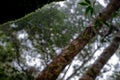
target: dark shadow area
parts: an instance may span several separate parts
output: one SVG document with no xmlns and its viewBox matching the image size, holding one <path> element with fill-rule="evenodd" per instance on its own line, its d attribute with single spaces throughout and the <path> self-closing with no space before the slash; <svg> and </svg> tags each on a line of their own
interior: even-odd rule
<svg viewBox="0 0 120 80">
<path fill-rule="evenodd" d="M 1 0 L 0 3 L 0 11 L 1 9 L 0 14 L 0 24 L 4 23 L 8 21 L 17 19 L 22 17 L 29 13 L 34 11 L 38 8 L 40 8 L 44 5 L 51 2 L 56 1 L 63 1 L 61 0 Z"/>
</svg>

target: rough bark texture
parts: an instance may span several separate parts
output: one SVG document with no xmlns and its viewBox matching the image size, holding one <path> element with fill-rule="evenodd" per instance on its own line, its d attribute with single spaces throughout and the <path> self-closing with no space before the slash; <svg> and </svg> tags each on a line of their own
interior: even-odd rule
<svg viewBox="0 0 120 80">
<path fill-rule="evenodd" d="M 31 12 L 32 12 L 38 8 L 41 8 L 42 6 L 51 2 L 58 1 L 65 1 L 63 0 L 1 0 L 0 3 L 0 11 L 1 9 L 0 14 L 0 24 L 1 24 L 8 21 L 20 18 Z"/>
<path fill-rule="evenodd" d="M 82 80 L 95 80 L 96 76 L 98 75 L 100 71 L 106 63 L 111 57 L 119 47 L 120 39 L 120 32 L 118 33 L 119 35 L 115 36 L 113 40 L 107 48 L 105 48 L 101 55 L 99 57 L 95 62 L 86 72 L 87 73 L 82 74 L 84 75 L 79 79 Z"/>
<path fill-rule="evenodd" d="M 111 1 L 106 8 L 101 14 L 97 16 L 95 20 L 92 24 L 93 25 L 89 25 L 89 27 L 87 27 L 83 33 L 79 35 L 79 36 L 66 46 L 59 56 L 55 57 L 57 58 L 53 60 L 41 73 L 37 76 L 35 80 L 56 80 L 56 79 L 58 76 L 63 70 L 72 60 L 83 48 L 95 35 L 95 33 L 93 27 L 94 26 L 96 21 L 100 20 L 102 16 L 102 20 L 109 20 L 107 19 L 111 18 L 112 14 L 119 9 L 120 5 L 120 0 L 111 0 Z M 103 22 L 100 22 L 97 26 L 96 32 L 97 30 L 98 32 L 100 28 L 101 28 L 103 24 Z"/>
</svg>

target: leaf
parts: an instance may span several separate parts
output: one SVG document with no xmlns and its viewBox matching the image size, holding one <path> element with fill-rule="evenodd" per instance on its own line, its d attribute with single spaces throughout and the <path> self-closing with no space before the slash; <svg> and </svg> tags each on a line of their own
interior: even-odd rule
<svg viewBox="0 0 120 80">
<path fill-rule="evenodd" d="M 85 0 L 86 3 L 90 4 L 90 0 Z"/>
<path fill-rule="evenodd" d="M 103 43 L 106 42 L 106 41 L 103 37 L 100 41 Z"/>
<path fill-rule="evenodd" d="M 112 15 L 113 18 L 118 16 L 119 13 L 117 12 Z"/>
<path fill-rule="evenodd" d="M 85 2 L 80 2 L 79 4 L 83 6 L 88 6 L 89 4 Z"/>
<path fill-rule="evenodd" d="M 99 13 L 99 16 L 102 17 L 102 13 Z"/>
<path fill-rule="evenodd" d="M 108 22 L 104 21 L 104 23 L 108 28 L 110 25 Z"/>
<path fill-rule="evenodd" d="M 90 12 L 91 8 L 91 6 L 88 6 L 86 9 L 85 14 L 88 14 Z"/>
<path fill-rule="evenodd" d="M 98 19 L 97 21 L 96 19 L 94 28 L 97 28 L 100 23 Z"/>
<path fill-rule="evenodd" d="M 94 12 L 94 9 L 91 7 L 90 12 L 92 16 Z"/>
</svg>

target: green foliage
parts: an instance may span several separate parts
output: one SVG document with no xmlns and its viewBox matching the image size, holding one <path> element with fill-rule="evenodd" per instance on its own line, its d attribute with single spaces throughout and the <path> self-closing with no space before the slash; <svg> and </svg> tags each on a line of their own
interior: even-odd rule
<svg viewBox="0 0 120 80">
<path fill-rule="evenodd" d="M 99 19 L 95 21 L 95 26 L 93 27 L 97 28 L 100 23 L 101 25 L 101 23 L 107 26 L 108 27 L 110 27 L 110 24 L 112 24 L 107 21 L 106 22 L 102 15 L 103 14 L 99 13 Z"/>
<path fill-rule="evenodd" d="M 90 4 L 90 0 L 85 0 L 86 3 Z"/>
<path fill-rule="evenodd" d="M 91 13 L 90 14 L 92 15 L 94 11 L 92 7 L 90 6 L 89 5 L 86 9 L 85 14 Z"/>
<path fill-rule="evenodd" d="M 86 2 L 81 2 L 78 4 L 85 6 L 89 6 L 91 4 L 90 0 L 83 0 Z"/>
<path fill-rule="evenodd" d="M 6 38 L 3 40 L 7 45 L 4 47 L 5 46 L 1 45 L 0 52 L 1 58 L 0 59 L 2 63 L 1 64 L 3 65 L 7 63 L 10 63 L 12 66 L 10 68 L 13 72 L 8 72 L 8 73 L 8 75 L 6 75 L 7 73 L 3 73 L 5 72 L 5 70 L 2 66 L 1 70 L 2 68 L 4 71 L 0 73 L 5 75 L 6 77 L 3 76 L 5 80 L 9 80 L 14 77 L 20 77 L 15 80 L 21 80 L 19 79 L 23 80 L 23 76 L 26 80 L 31 80 L 33 77 L 32 72 L 31 75 L 27 75 L 29 74 L 23 70 L 21 70 L 21 66 L 18 64 L 21 64 L 25 69 L 28 67 L 25 59 L 26 59 L 26 55 L 32 56 L 36 56 L 39 54 L 42 56 L 39 58 L 46 62 L 43 63 L 46 64 L 51 61 L 51 59 L 55 58 L 57 49 L 62 48 L 66 45 L 75 33 L 76 29 L 75 27 L 71 25 L 64 22 L 64 19 L 68 18 L 70 18 L 61 11 L 51 5 L 47 5 L 40 9 L 35 10 L 37 11 L 31 13 L 20 19 L 13 21 L 7 23 L 3 25 L 0 25 L 0 29 L 3 31 L 1 35 L 0 33 L 0 37 L 2 40 L 4 36 Z M 21 39 L 19 39 L 17 40 L 21 43 L 19 45 L 20 49 L 19 56 L 15 55 L 19 52 L 16 52 L 15 47 L 11 40 L 10 41 L 12 32 L 16 32 L 17 35 L 22 34 L 23 34 L 24 31 L 27 35 L 27 36 Z M 12 69 L 13 68 L 17 66 L 11 64 L 14 62 L 20 67 L 20 71 L 19 68 L 16 68 L 16 70 Z M 15 27 L 11 27 L 11 25 L 17 26 Z M 32 76 L 32 78 L 28 78 L 28 76 Z M 32 48 L 28 45 L 32 45 Z M 40 68 L 42 67 L 46 65 L 42 65 Z M 14 73 L 16 74 L 10 74 L 14 72 Z M 18 58 L 19 57 L 19 61 L 18 63 Z M 21 59 L 21 55 L 23 56 Z M 29 41 L 29 43 L 26 42 Z M 17 37 L 19 37 L 18 35 Z M 8 38 L 8 42 L 7 40 Z M 28 53 L 30 54 L 27 54 Z"/>
<path fill-rule="evenodd" d="M 3 25 L 0 25 L 0 53 L 0 77 L 1 75 L 0 80 L 13 80 L 13 78 L 16 80 L 31 80 L 34 78 L 34 74 L 37 74 L 35 73 L 31 73 L 35 71 L 30 72 L 26 70 L 31 66 L 27 66 L 33 61 L 31 61 L 34 57 L 34 59 L 39 58 L 41 62 L 38 62 L 40 63 L 39 70 L 43 69 L 43 67 L 47 66 L 49 62 L 59 54 L 60 53 L 56 54 L 57 49 L 58 50 L 64 48 L 64 46 L 68 44 L 76 35 L 85 29 L 88 24 L 94 18 L 90 18 L 93 16 L 86 16 L 83 14 L 87 14 L 94 15 L 95 8 L 97 9 L 96 12 L 98 13 L 101 7 L 99 5 L 95 7 L 93 7 L 93 3 L 89 0 L 84 0 L 84 2 L 80 2 L 79 4 L 86 7 L 81 7 L 77 6 L 77 7 L 78 8 L 72 7 L 74 3 L 73 4 L 69 3 L 68 3 L 67 7 L 64 8 L 62 7 L 58 9 L 57 8 L 56 6 L 53 6 L 53 4 L 47 5 L 40 9 L 37 9 L 36 11 L 29 14 L 20 19 L 13 21 L 11 21 Z M 97 45 L 93 45 L 90 41 L 89 45 L 86 46 L 81 53 L 81 55 L 76 56 L 76 61 L 77 59 L 80 63 L 85 60 L 85 62 L 91 60 L 87 58 L 91 57 L 92 60 L 93 56 L 93 54 L 92 54 Z M 13 32 L 16 32 L 17 35 L 24 34 L 26 35 L 23 38 L 19 38 L 19 36 L 17 36 L 20 43 L 19 45 L 20 49 L 20 54 L 17 58 L 15 47 L 11 41 L 10 39 Z M 109 25 L 109 23 L 104 21 L 102 18 L 94 23 L 96 28 L 101 22 L 105 24 L 105 25 Z M 96 40 L 98 39 L 96 38 L 92 41 L 92 43 L 96 42 L 95 43 L 102 44 Z M 74 66 L 76 70 L 78 68 L 80 64 L 78 64 Z M 26 58 L 26 57 L 30 57 L 28 64 Z M 87 39 L 87 37 L 86 33 L 84 37 L 83 35 L 83 38 Z M 19 65 L 18 63 L 17 59 L 19 56 Z M 13 65 L 14 61 L 17 65 L 18 66 Z M 85 12 L 81 11 L 85 8 Z M 7 44 L 5 45 L 1 45 L 1 43 Z M 73 13 L 69 11 L 73 10 L 74 9 Z M 13 25 L 17 27 L 12 27 L 10 26 Z M 81 69 L 78 70 L 80 70 L 84 69 L 82 66 Z M 22 70 L 22 68 L 24 69 L 25 67 L 25 70 Z M 100 13 L 101 17 L 103 16 Z M 20 64 L 19 66 L 20 63 L 22 66 L 21 68 Z M 9 64 L 9 65 L 7 64 L 8 62 Z M 36 66 L 38 63 L 37 64 L 34 65 Z M 84 65 L 85 64 L 81 65 L 84 66 Z M 59 79 L 62 80 L 64 79 Z M 72 0 L 74 1 L 76 0 Z"/>
<path fill-rule="evenodd" d="M 88 3 L 82 2 L 78 3 L 83 6 L 88 6 Z"/>
<path fill-rule="evenodd" d="M 91 13 L 89 14 L 93 15 L 94 11 L 94 9 L 92 3 L 91 4 L 90 0 L 84 0 L 84 2 L 80 2 L 79 4 L 83 6 L 86 6 L 85 14 Z"/>
</svg>

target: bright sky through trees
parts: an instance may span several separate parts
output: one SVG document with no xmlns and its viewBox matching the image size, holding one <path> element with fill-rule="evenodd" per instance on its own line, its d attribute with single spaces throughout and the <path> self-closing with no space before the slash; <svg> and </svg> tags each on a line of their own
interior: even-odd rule
<svg viewBox="0 0 120 80">
<path fill-rule="evenodd" d="M 27 63 L 31 66 L 33 66 L 37 63 L 41 63 L 40 62 L 39 58 L 36 58 L 36 59 L 29 56 L 27 56 L 26 59 L 27 59 Z M 115 54 L 109 61 L 108 63 L 114 65 L 117 63 L 118 59 Z M 104 3 L 104 0 L 97 0 L 99 3 L 105 7 L 106 7 L 107 4 Z M 103 49 L 101 49 L 97 51 L 95 55 L 96 57 L 100 55 L 101 52 L 102 54 Z M 72 70 L 72 66 L 67 73 L 65 78 L 71 74 L 73 69 Z M 106 76 L 112 73 L 112 71 L 110 71 L 106 72 L 106 74 L 104 75 L 104 79 L 106 80 Z M 64 3 L 64 2 L 60 2 L 62 8 L 63 7 L 65 6 Z M 72 65 L 77 64 L 78 64 L 77 60 L 76 62 L 75 60 Z M 42 64 L 39 64 L 35 66 L 40 66 Z M 57 50 L 58 54 L 60 50 Z M 29 63 L 29 61 L 30 59 L 31 61 L 30 62 L 32 63 Z M 95 61 L 90 61 L 93 62 Z M 105 67 L 107 67 L 106 65 Z M 78 79 L 77 77 L 76 79 Z M 22 35 L 22 37 L 23 37 L 23 36 Z M 116 61 L 116 62 L 115 63 L 115 61 Z M 113 69 L 112 68 L 112 70 L 113 70 Z"/>
<path fill-rule="evenodd" d="M 105 7 L 107 4 L 104 3 L 104 0 L 97 0 L 99 3 Z"/>
</svg>

